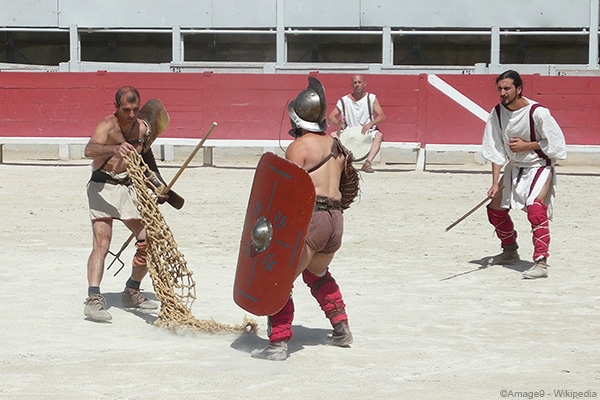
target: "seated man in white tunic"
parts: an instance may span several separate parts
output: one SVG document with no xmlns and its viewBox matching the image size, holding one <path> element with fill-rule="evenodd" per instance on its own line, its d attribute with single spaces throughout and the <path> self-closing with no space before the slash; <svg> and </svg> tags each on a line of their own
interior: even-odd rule
<svg viewBox="0 0 600 400">
<path fill-rule="evenodd" d="M 374 172 L 372 165 L 373 160 L 379 152 L 383 138 L 383 134 L 378 130 L 377 125 L 384 122 L 386 119 L 384 112 L 375 94 L 364 91 L 367 83 L 364 75 L 352 75 L 352 81 L 353 93 L 344 96 L 337 101 L 336 106 L 333 111 L 329 114 L 328 119 L 330 123 L 344 129 L 355 127 L 361 127 L 361 134 L 372 136 L 372 143 L 361 170 L 370 173 Z M 335 132 L 331 135 L 335 137 L 340 137 L 339 132 Z M 360 159 L 358 155 L 354 154 L 355 159 Z"/>
</svg>

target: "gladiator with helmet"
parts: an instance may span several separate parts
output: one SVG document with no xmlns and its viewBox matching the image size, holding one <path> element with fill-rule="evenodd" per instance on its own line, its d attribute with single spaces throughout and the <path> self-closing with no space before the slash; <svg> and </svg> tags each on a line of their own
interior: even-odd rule
<svg viewBox="0 0 600 400">
<path fill-rule="evenodd" d="M 354 341 L 349 327 L 345 304 L 339 287 L 329 270 L 329 266 L 336 252 L 341 247 L 343 231 L 343 211 L 352 200 L 343 201 L 344 180 L 351 165 L 351 154 L 340 144 L 339 140 L 325 133 L 327 128 L 325 91 L 320 81 L 313 77 L 308 77 L 309 85 L 289 104 L 288 108 L 292 129 L 288 132 L 295 138 L 286 151 L 286 159 L 300 166 L 309 174 L 315 189 L 316 202 L 294 279 L 301 275 L 311 292 L 333 327 L 333 332 L 328 343 L 335 346 L 347 347 Z M 268 317 L 269 331 L 269 343 L 267 347 L 255 350 L 250 354 L 255 358 L 274 360 L 285 360 L 288 355 L 288 342 L 293 338 L 292 323 L 294 315 L 294 303 L 291 295 L 282 309 Z"/>
</svg>

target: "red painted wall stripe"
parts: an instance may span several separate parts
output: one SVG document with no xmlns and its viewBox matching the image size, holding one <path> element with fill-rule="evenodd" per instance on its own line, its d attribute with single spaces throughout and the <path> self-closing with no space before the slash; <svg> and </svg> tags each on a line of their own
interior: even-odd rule
<svg viewBox="0 0 600 400">
<path fill-rule="evenodd" d="M 0 137 L 89 137 L 99 120 L 114 111 L 114 94 L 121 85 L 134 85 L 141 91 L 142 101 L 155 97 L 162 99 L 171 116 L 171 126 L 163 133 L 165 137 L 200 138 L 214 120 L 220 124 L 211 137 L 215 139 L 279 139 L 288 139 L 289 120 L 285 105 L 307 86 L 307 75 L 259 74 L 175 73 L 116 73 L 100 71 L 95 73 L 0 72 Z M 415 142 L 434 144 L 480 144 L 484 122 L 428 83 L 426 75 L 367 75 L 367 90 L 377 94 L 388 120 L 380 126 L 386 141 Z M 600 145 L 600 113 L 595 111 L 600 101 L 600 77 L 553 77 L 523 74 L 525 95 L 548 107 L 564 130 L 568 145 Z M 444 81 L 486 110 L 491 110 L 498 101 L 495 86 L 495 75 L 437 75 Z M 351 91 L 350 74 L 315 73 L 325 86 L 329 113 L 333 108 L 338 98 Z"/>
</svg>

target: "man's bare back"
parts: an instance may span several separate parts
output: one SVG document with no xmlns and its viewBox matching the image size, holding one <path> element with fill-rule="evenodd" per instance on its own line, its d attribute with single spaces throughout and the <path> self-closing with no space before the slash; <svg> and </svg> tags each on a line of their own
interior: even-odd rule
<svg viewBox="0 0 600 400">
<path fill-rule="evenodd" d="M 304 168 L 308 171 L 315 167 L 331 154 L 334 143 L 334 139 L 328 135 L 316 133 L 308 132 L 293 141 L 287 149 L 286 156 L 289 160 L 296 163 Z M 321 196 L 328 197 L 334 200 L 341 200 L 341 194 L 339 190 L 341 176 L 345 163 L 345 156 L 339 153 L 339 156 L 330 158 L 326 163 L 316 170 L 309 173 L 312 179 L 315 187 L 316 196 Z"/>
</svg>

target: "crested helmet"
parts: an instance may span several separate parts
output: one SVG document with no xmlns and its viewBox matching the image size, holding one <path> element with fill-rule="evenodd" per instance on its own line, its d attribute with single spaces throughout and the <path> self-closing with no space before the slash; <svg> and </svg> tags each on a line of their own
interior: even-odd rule
<svg viewBox="0 0 600 400">
<path fill-rule="evenodd" d="M 303 90 L 295 99 L 288 104 L 288 113 L 290 117 L 292 128 L 289 133 L 293 136 L 297 136 L 298 129 L 304 129 L 311 132 L 325 132 L 327 128 L 327 124 L 325 119 L 327 108 L 324 88 L 320 81 L 316 78 L 309 76 L 308 81 L 309 83 L 307 89 Z"/>
</svg>

